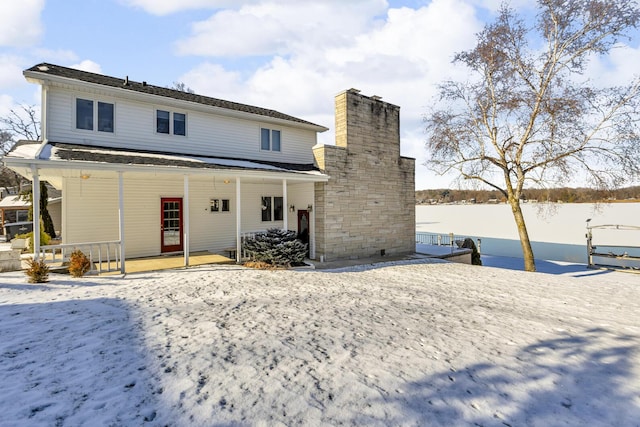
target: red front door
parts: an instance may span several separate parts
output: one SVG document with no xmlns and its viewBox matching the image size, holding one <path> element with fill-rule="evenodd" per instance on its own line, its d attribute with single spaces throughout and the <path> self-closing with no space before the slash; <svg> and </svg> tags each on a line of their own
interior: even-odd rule
<svg viewBox="0 0 640 427">
<path fill-rule="evenodd" d="M 182 198 L 161 198 L 161 252 L 174 252 L 183 250 L 182 216 Z"/>
</svg>

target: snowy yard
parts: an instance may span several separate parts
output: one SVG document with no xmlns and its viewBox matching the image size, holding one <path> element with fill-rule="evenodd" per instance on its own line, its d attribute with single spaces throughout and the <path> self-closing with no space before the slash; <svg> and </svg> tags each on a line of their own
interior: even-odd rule
<svg viewBox="0 0 640 427">
<path fill-rule="evenodd" d="M 595 426 L 640 426 L 640 274 L 575 269 L 571 275 L 534 273 L 431 261 L 404 264 L 325 271 L 257 271 L 234 266 L 216 266 L 115 277 L 74 279 L 53 274 L 48 284 L 27 284 L 23 273 L 0 273 L 0 426 L 177 426 L 288 425 Z"/>
</svg>

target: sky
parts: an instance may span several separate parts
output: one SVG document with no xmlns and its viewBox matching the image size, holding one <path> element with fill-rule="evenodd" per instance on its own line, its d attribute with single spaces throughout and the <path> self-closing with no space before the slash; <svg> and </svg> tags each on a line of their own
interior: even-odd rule
<svg viewBox="0 0 640 427">
<path fill-rule="evenodd" d="M 423 117 L 435 99 L 437 84 L 448 79 L 466 79 L 466 69 L 452 64 L 454 53 L 474 48 L 476 33 L 495 16 L 500 0 L 318 0 L 311 2 L 291 0 L 0 0 L 0 117 L 20 104 L 39 105 L 39 87 L 26 82 L 21 71 L 42 61 L 163 86 L 181 82 L 200 94 L 277 110 L 331 128 L 318 136 L 319 143 L 334 144 L 334 96 L 349 88 L 359 89 L 364 96 L 379 95 L 385 101 L 401 107 L 401 155 L 416 158 L 416 189 L 450 187 L 455 176 L 435 176 L 424 164 L 427 158 Z M 616 84 L 628 82 L 640 62 L 640 40 L 639 36 L 615 51 L 607 59 L 594 61 L 588 71 L 600 81 Z M 511 5 L 526 14 L 531 14 L 530 1 L 512 0 Z"/>
</svg>

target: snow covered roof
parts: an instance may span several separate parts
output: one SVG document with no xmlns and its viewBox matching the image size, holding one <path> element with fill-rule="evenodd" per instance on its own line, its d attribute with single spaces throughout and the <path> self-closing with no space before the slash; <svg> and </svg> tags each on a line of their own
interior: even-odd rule
<svg viewBox="0 0 640 427">
<path fill-rule="evenodd" d="M 36 141 L 19 141 L 5 157 L 7 159 L 30 159 L 57 162 L 84 162 L 88 164 L 107 164 L 137 166 L 156 166 L 166 168 L 214 169 L 227 170 L 258 170 L 267 172 L 277 172 L 296 173 L 308 175 L 324 176 L 314 164 L 305 164 L 263 161 L 244 159 L 190 155 L 182 154 L 97 147 L 57 142 L 50 142 L 44 145 Z"/>
<path fill-rule="evenodd" d="M 24 200 L 18 195 L 10 195 L 0 200 L 0 208 L 19 208 L 24 207 L 26 208 L 31 205 L 28 201 Z"/>
</svg>

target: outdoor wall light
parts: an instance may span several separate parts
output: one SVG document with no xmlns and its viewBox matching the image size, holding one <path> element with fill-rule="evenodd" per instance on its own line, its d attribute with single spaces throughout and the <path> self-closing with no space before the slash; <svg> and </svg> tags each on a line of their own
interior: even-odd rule
<svg viewBox="0 0 640 427">
<path fill-rule="evenodd" d="M 289 207 L 289 211 L 292 212 L 296 211 L 295 210 L 295 207 L 292 203 Z"/>
<path fill-rule="evenodd" d="M 310 213 L 313 209 L 313 206 L 314 205 L 310 204 L 307 206 L 307 209 Z"/>
<path fill-rule="evenodd" d="M 224 179 L 223 182 L 225 184 L 229 184 L 230 182 L 230 180 L 228 179 Z"/>
<path fill-rule="evenodd" d="M 90 174 L 84 173 L 80 175 L 80 177 L 82 180 L 86 180 L 90 178 Z"/>
</svg>

